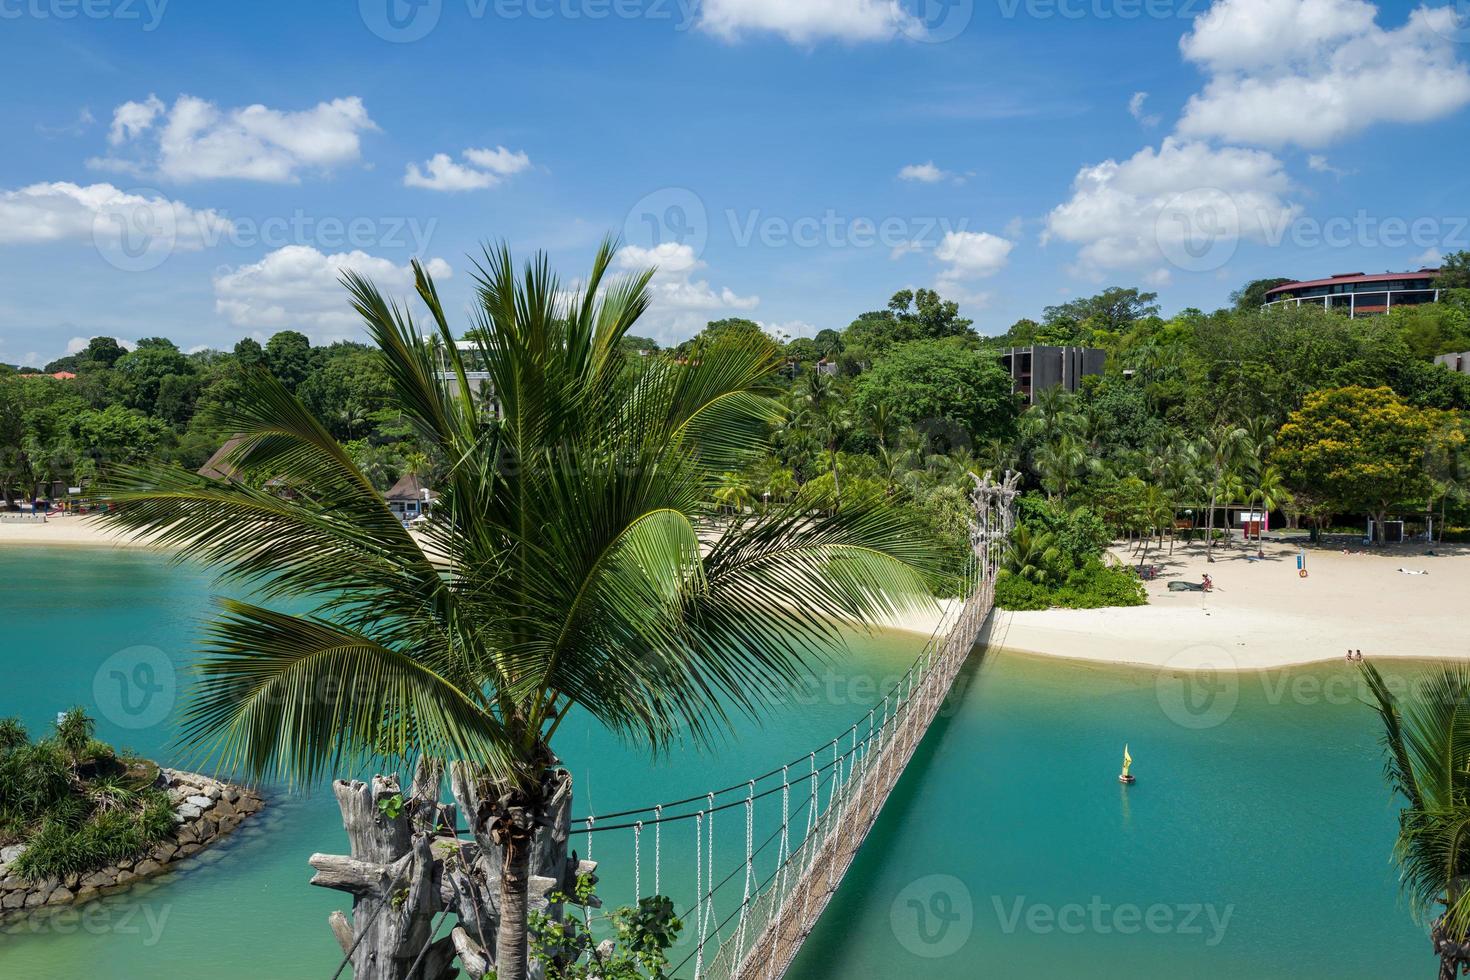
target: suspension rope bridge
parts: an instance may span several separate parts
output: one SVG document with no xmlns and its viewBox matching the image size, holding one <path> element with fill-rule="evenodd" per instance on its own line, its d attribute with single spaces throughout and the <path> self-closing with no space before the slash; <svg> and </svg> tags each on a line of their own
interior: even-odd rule
<svg viewBox="0 0 1470 980">
<path fill-rule="evenodd" d="M 669 973 L 704 980 L 773 980 L 784 974 L 828 904 L 976 644 L 992 611 L 995 577 L 1003 546 L 1013 527 L 1014 478 L 995 483 L 986 476 L 971 495 L 977 517 L 971 532 L 972 558 L 964 601 L 952 603 L 918 658 L 873 708 L 829 742 L 786 764 L 740 782 L 697 796 L 573 820 L 571 835 L 585 834 L 587 856 L 610 835 L 630 838 L 635 896 L 643 899 L 644 836 L 652 834 L 652 893 L 659 895 L 665 878 L 664 829 L 693 823 L 694 900 L 681 911 L 692 947 Z M 716 879 L 716 818 L 743 830 L 743 844 L 722 876 Z"/>
<path fill-rule="evenodd" d="M 995 577 L 1014 524 L 1015 473 L 998 482 L 975 476 L 971 549 L 964 599 L 950 603 L 922 652 L 881 699 L 833 739 L 778 767 L 723 788 L 638 808 L 572 819 L 564 834 L 583 839 L 585 856 L 571 867 L 592 869 L 594 844 L 620 861 L 630 855 L 634 900 L 663 895 L 686 899 L 678 917 L 686 924 L 667 975 L 702 980 L 774 980 L 783 976 L 830 901 L 979 640 L 993 607 Z M 319 873 L 312 883 L 358 892 L 351 928 L 344 917 L 333 925 L 345 954 L 336 976 L 353 960 L 369 978 L 383 961 L 376 947 L 365 955 L 358 946 L 402 894 L 410 874 L 432 880 L 428 844 L 423 843 L 423 867 L 409 859 L 400 841 L 379 865 L 358 859 L 357 848 L 373 842 L 354 838 L 354 858 L 316 854 L 311 861 Z M 409 971 L 391 976 L 441 975 L 444 963 L 430 970 L 424 957 L 447 940 L 436 939 L 451 907 L 444 903 L 436 922 L 423 921 L 408 954 Z M 362 797 L 364 807 L 399 790 L 396 777 L 376 777 L 373 785 L 339 783 L 339 805 Z M 449 828 L 436 831 L 435 841 L 462 841 L 451 817 Z M 426 796 L 430 813 L 450 814 L 454 808 L 436 807 L 437 787 Z M 374 889 L 358 887 L 365 868 L 378 875 Z M 365 816 L 346 825 L 375 826 L 375 819 Z M 482 896 L 474 895 L 468 905 L 480 910 Z M 646 863 L 652 890 L 644 891 Z M 375 889 L 376 900 L 361 894 Z M 475 876 L 464 877 L 473 890 Z"/>
</svg>

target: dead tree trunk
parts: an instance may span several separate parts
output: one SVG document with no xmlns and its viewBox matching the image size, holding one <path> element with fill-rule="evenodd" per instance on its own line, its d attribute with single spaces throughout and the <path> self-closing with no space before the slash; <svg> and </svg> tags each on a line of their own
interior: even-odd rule
<svg viewBox="0 0 1470 980">
<path fill-rule="evenodd" d="M 409 795 L 402 794 L 397 776 L 375 776 L 370 784 L 337 780 L 333 786 L 351 846 L 351 856 L 314 854 L 309 862 L 316 871 L 310 884 L 346 891 L 354 897 L 351 921 L 341 910 L 330 915 L 329 923 L 351 966 L 355 980 L 447 980 L 454 975 L 454 952 L 450 937 L 433 940 L 434 921 L 446 907 L 441 887 L 443 859 L 434 854 L 433 839 L 436 826 L 444 816 L 438 803 L 439 766 L 422 762 Z"/>
</svg>

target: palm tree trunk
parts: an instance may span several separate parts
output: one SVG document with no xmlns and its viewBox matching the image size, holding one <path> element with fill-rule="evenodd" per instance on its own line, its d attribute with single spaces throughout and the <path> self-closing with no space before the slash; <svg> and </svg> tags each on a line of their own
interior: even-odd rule
<svg viewBox="0 0 1470 980">
<path fill-rule="evenodd" d="M 1213 562 L 1214 536 L 1213 538 L 1215 510 L 1217 501 L 1217 494 L 1212 493 L 1209 512 L 1207 518 L 1207 560 Z"/>
<path fill-rule="evenodd" d="M 528 973 L 528 936 L 527 927 L 529 899 L 531 836 L 529 831 L 513 825 L 505 835 L 499 889 L 499 903 L 501 914 L 497 929 L 495 964 L 497 980 L 526 980 Z"/>
</svg>

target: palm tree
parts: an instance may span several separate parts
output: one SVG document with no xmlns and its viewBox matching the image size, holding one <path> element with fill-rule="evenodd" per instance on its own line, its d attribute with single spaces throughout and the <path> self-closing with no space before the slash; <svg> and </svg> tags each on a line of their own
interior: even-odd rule
<svg viewBox="0 0 1470 980">
<path fill-rule="evenodd" d="M 1418 697 L 1402 704 L 1372 664 L 1364 663 L 1361 668 L 1382 723 L 1386 778 L 1392 791 L 1404 797 L 1407 805 L 1400 813 L 1394 857 L 1400 867 L 1400 882 L 1417 920 L 1430 926 L 1431 941 L 1440 960 L 1439 980 L 1451 980 L 1470 963 L 1470 836 L 1470 665 L 1444 666 L 1415 686 Z"/>
<path fill-rule="evenodd" d="M 1268 463 L 1261 466 L 1255 473 L 1247 502 L 1252 505 L 1258 504 L 1263 512 L 1268 514 L 1289 504 L 1294 497 L 1285 484 L 1283 475 L 1277 466 Z M 1257 541 L 1259 547 L 1264 521 L 1257 523 Z"/>
<path fill-rule="evenodd" d="M 753 502 L 754 497 L 749 483 L 742 474 L 735 472 L 727 472 L 721 475 L 718 485 L 713 490 L 712 498 L 719 507 L 738 514 L 747 509 Z"/>
<path fill-rule="evenodd" d="M 1025 525 L 1017 524 L 1006 547 L 1003 562 L 1006 571 L 1028 581 L 1041 585 L 1048 585 L 1057 578 L 1057 569 L 1062 557 L 1055 535 L 1049 532 L 1035 531 Z"/>
<path fill-rule="evenodd" d="M 829 613 L 860 622 L 928 599 L 935 554 L 898 512 L 861 502 L 827 518 L 793 505 L 716 520 L 711 490 L 759 452 L 780 408 L 765 387 L 780 363 L 777 350 L 761 336 L 727 337 L 687 364 L 661 358 L 641 372 L 626 372 L 619 342 L 647 307 L 650 271 L 606 282 L 615 247 L 606 240 L 579 290 L 565 292 L 542 255 L 517 272 L 506 246 L 488 250 L 476 269 L 477 366 L 489 374 L 504 417 L 491 421 L 480 412 L 432 278 L 415 262 L 416 289 L 433 322 L 430 341 L 410 313 L 353 272 L 343 280 L 390 377 L 394 404 L 438 466 L 440 500 L 419 541 L 405 529 L 337 441 L 288 390 L 264 373 L 251 376 L 231 424 L 242 436 L 233 461 L 248 470 L 288 474 L 295 494 L 288 500 L 259 488 L 156 467 L 122 469 L 108 490 L 119 505 L 109 518 L 126 530 L 178 547 L 254 591 L 258 601 L 221 600 L 181 723 L 181 742 L 256 776 L 311 780 L 332 771 L 417 757 L 454 760 L 484 804 L 466 815 L 477 838 L 501 851 L 494 968 L 500 980 L 525 980 L 530 846 L 553 790 L 570 788 L 553 749 L 555 732 L 572 710 L 583 709 L 616 735 L 656 751 L 713 737 L 735 713 L 754 714 L 790 689 L 815 651 L 840 649 L 841 635 Z M 260 604 L 281 597 L 314 604 L 310 612 L 289 614 Z M 326 688 L 351 696 L 316 698 Z"/>
<path fill-rule="evenodd" d="M 1202 440 L 1199 446 L 1199 458 L 1204 467 L 1203 479 L 1210 496 L 1209 510 L 1207 517 L 1207 560 L 1213 561 L 1214 539 L 1213 535 L 1215 511 L 1221 497 L 1225 497 L 1227 507 L 1238 495 L 1240 464 L 1249 446 L 1249 438 L 1245 429 L 1227 424 L 1215 426 Z"/>
<path fill-rule="evenodd" d="M 1044 444 L 1036 452 L 1034 465 L 1050 500 L 1065 499 L 1075 478 L 1086 466 L 1088 459 L 1084 444 L 1072 432 L 1063 431 L 1054 439 Z"/>
<path fill-rule="evenodd" d="M 84 709 L 78 706 L 68 710 L 59 717 L 55 725 L 55 738 L 57 744 L 65 754 L 75 775 L 92 741 L 95 728 L 95 721 L 87 715 Z"/>
</svg>

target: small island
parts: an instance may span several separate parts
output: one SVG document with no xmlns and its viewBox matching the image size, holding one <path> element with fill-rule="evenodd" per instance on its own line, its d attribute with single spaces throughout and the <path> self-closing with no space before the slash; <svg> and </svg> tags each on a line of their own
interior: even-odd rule
<svg viewBox="0 0 1470 980">
<path fill-rule="evenodd" d="M 265 806 L 255 790 L 160 766 L 149 760 L 133 757 L 94 737 L 94 721 L 79 707 L 59 715 L 50 736 L 33 741 L 18 718 L 0 718 L 0 925 L 42 908 L 80 903 L 130 887 L 134 882 L 162 873 L 171 863 L 188 858 L 235 830 L 242 821 Z"/>
</svg>

